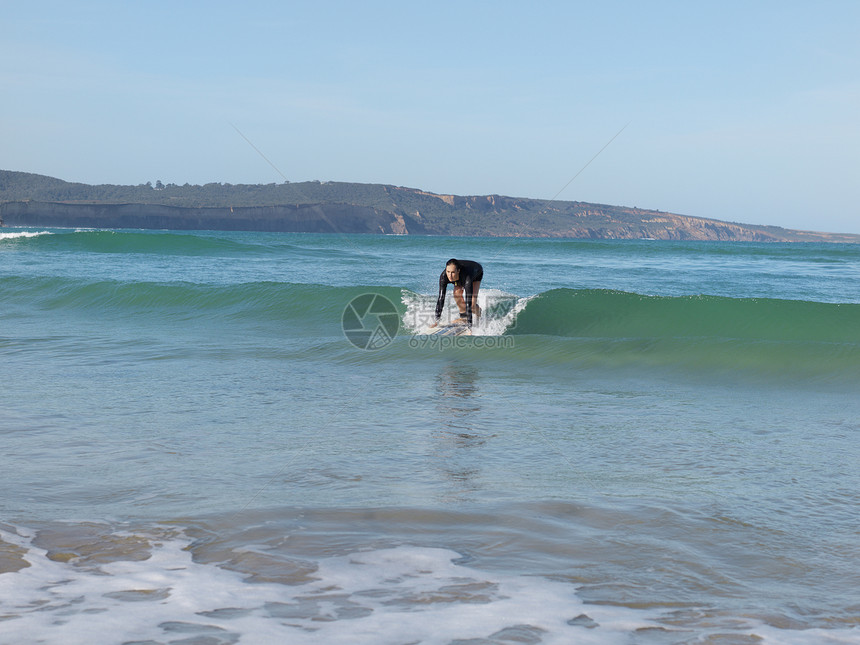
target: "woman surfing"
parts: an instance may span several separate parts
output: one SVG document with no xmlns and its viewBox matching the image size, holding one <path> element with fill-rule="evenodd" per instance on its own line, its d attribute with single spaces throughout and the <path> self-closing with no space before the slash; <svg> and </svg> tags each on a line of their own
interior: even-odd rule
<svg viewBox="0 0 860 645">
<path fill-rule="evenodd" d="M 476 262 L 467 260 L 458 260 L 452 258 L 447 263 L 439 279 L 439 290 L 435 312 L 435 322 L 429 327 L 437 327 L 444 306 L 448 283 L 454 285 L 453 295 L 462 319 L 470 329 L 473 322 L 473 313 L 476 320 L 481 314 L 481 308 L 477 305 L 478 294 L 483 274 L 482 265 Z"/>
</svg>

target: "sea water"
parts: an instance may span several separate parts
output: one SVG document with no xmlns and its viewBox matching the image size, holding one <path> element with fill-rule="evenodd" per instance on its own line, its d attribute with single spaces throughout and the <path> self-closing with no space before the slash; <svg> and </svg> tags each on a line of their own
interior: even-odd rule
<svg viewBox="0 0 860 645">
<path fill-rule="evenodd" d="M 840 245 L 550 240 L 198 232 L 1 229 L 0 239 L 0 643 L 628 643 L 860 643 L 860 469 L 860 246 Z M 421 334 L 433 320 L 439 274 L 450 257 L 480 261 L 486 269 L 478 300 L 485 312 L 469 336 L 443 339 Z M 457 315 L 449 288 L 444 318 Z"/>
</svg>

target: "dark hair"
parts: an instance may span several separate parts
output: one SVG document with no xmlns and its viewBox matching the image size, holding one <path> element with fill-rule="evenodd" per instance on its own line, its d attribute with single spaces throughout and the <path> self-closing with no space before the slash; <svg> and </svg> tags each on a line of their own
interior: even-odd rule
<svg viewBox="0 0 860 645">
<path fill-rule="evenodd" d="M 452 264 L 453 264 L 459 267 L 459 263 L 456 259 L 452 258 L 448 260 L 446 264 L 446 267 Z"/>
</svg>

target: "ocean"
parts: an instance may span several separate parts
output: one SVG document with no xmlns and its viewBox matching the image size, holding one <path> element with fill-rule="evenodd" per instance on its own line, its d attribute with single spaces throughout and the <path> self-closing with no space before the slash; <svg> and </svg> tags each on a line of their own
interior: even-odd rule
<svg viewBox="0 0 860 645">
<path fill-rule="evenodd" d="M 860 245 L 843 245 L 481 238 L 0 228 L 0 643 L 127 644 L 367 643 L 465 645 L 551 643 L 860 643 Z M 484 311 L 471 336 L 428 337 L 439 275 L 450 257 L 477 260 L 486 270 L 478 300 Z M 457 314 L 449 290 L 445 320 Z"/>
</svg>

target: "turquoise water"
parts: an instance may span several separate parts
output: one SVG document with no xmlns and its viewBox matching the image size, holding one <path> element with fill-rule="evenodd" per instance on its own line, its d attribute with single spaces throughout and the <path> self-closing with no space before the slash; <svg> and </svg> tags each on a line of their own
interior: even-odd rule
<svg viewBox="0 0 860 645">
<path fill-rule="evenodd" d="M 447 238 L 195 232 L 4 229 L 0 232 L 0 371 L 5 402 L 0 411 L 0 642 L 395 643 L 522 643 L 860 642 L 858 509 L 860 404 L 860 246 Z M 471 337 L 425 337 L 439 274 L 449 256 L 478 260 L 486 267 L 480 299 L 485 315 Z M 355 302 L 389 303 L 399 325 L 391 335 L 372 311 L 360 322 L 377 341 L 368 350 L 345 325 L 344 311 Z"/>
</svg>

